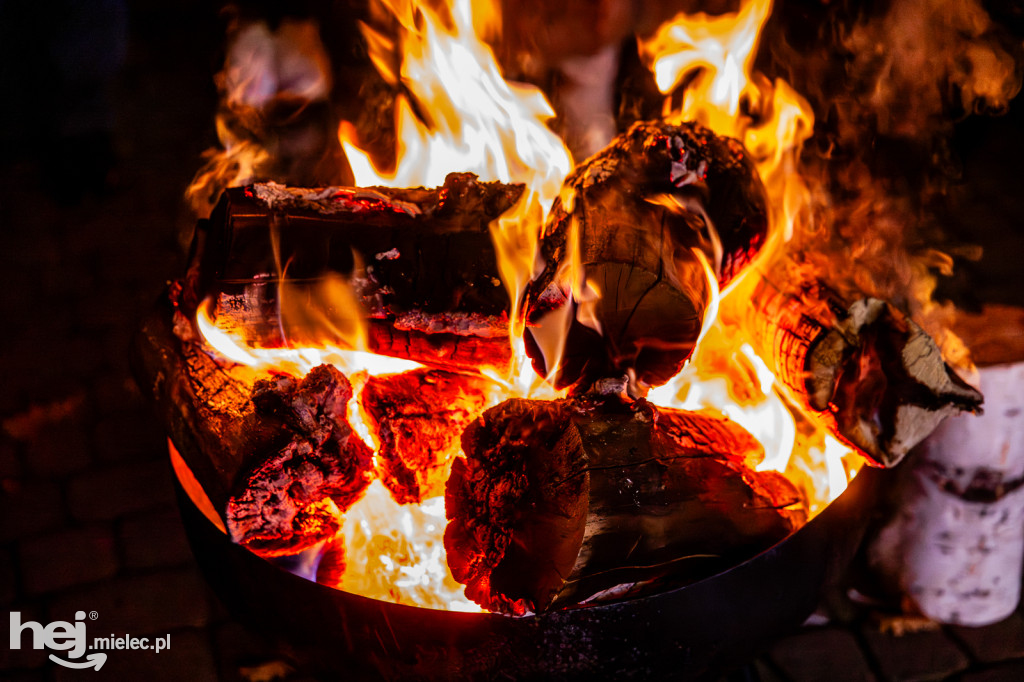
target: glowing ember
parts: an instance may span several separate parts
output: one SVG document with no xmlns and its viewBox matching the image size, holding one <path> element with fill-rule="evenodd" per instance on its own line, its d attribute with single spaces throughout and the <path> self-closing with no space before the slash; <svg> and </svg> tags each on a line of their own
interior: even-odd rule
<svg viewBox="0 0 1024 682">
<path fill-rule="evenodd" d="M 840 444 L 813 415 L 804 414 L 751 345 L 742 312 L 752 272 L 779 253 L 808 212 L 808 190 L 796 170 L 798 151 L 814 126 L 809 104 L 781 79 L 773 83 L 751 70 L 760 32 L 771 10 L 771 0 L 749 0 L 735 13 L 718 16 L 680 15 L 639 46 L 666 98 L 665 118 L 675 122 L 694 120 L 745 144 L 767 189 L 771 211 L 770 240 L 753 266 L 720 293 L 714 266 L 702 251 L 695 250 L 712 293 L 692 363 L 665 385 L 650 391 L 648 399 L 657 405 L 710 412 L 730 418 L 753 434 L 766 450 L 758 471 L 781 471 L 801 490 L 812 515 L 841 493 L 859 465 L 849 448 Z M 501 278 L 513 304 L 508 316 L 512 363 L 508 375 L 483 366 L 478 371 L 502 386 L 487 406 L 515 397 L 551 399 L 562 396 L 533 373 L 523 345 L 520 303 L 526 285 L 538 272 L 538 242 L 544 219 L 573 164 L 563 142 L 546 127 L 553 111 L 539 89 L 506 83 L 490 48 L 478 37 L 470 0 L 420 4 L 380 0 L 380 8 L 392 14 L 400 29 L 392 38 L 363 27 L 374 63 L 387 81 L 402 88 L 394 106 L 398 144 L 393 172 L 381 173 L 358 147 L 357 130 L 346 122 L 338 132 L 359 186 L 439 187 L 449 171 L 472 171 L 483 179 L 525 183 L 527 190 L 518 204 L 491 225 Z M 226 359 L 252 369 L 252 378 L 269 371 L 303 376 L 318 364 L 331 363 L 349 377 L 354 393 L 346 414 L 353 429 L 372 449 L 381 450 L 370 421 L 360 408 L 360 394 L 369 377 L 404 372 L 421 367 L 418 363 L 367 353 L 365 319 L 347 280 L 339 275 L 298 291 L 287 282 L 287 264 L 277 257 L 282 348 L 259 348 L 243 342 L 239 330 L 213 317 L 214 301 L 200 305 L 196 323 L 205 341 Z M 436 609 L 478 610 L 449 572 L 443 541 L 446 520 L 441 496 L 413 504 L 398 505 L 380 481 L 373 481 L 365 495 L 344 513 L 346 569 L 337 587 L 374 598 Z M 600 324 L 587 308 L 603 294 L 574 255 L 567 266 L 580 321 L 601 333 Z M 539 340 L 549 371 L 557 373 L 565 337 Z M 316 330 L 313 338 L 291 336 L 291 327 Z M 685 82 L 681 101 L 670 93 Z M 393 68 L 395 54 L 402 55 L 398 70 Z M 571 205 L 573 196 L 562 196 L 562 205 Z"/>
</svg>

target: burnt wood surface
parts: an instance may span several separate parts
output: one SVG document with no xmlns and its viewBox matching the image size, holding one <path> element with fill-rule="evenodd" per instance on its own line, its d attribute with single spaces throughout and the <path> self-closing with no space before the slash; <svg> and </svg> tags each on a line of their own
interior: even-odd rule
<svg viewBox="0 0 1024 682">
<path fill-rule="evenodd" d="M 368 378 L 360 396 L 361 405 L 372 421 L 372 427 L 380 445 L 378 452 L 378 476 L 399 504 L 422 502 L 424 498 L 442 495 L 452 459 L 461 451 L 460 437 L 465 427 L 482 413 L 497 385 L 483 377 L 457 374 L 435 370 L 421 369 L 402 373 Z"/>
<path fill-rule="evenodd" d="M 776 543 L 804 521 L 799 492 L 780 475 L 773 472 L 756 473 L 750 466 L 764 456 L 760 444 L 747 432 L 725 419 L 655 407 L 643 400 L 628 404 L 612 398 L 599 400 L 551 401 L 510 400 L 485 412 L 463 435 L 464 459 L 455 460 L 446 493 L 446 548 L 453 577 L 467 585 L 466 596 L 492 610 L 520 614 L 573 604 L 609 589 L 617 597 L 644 589 L 649 581 L 667 576 L 679 581 L 692 581 L 732 565 Z"/>
<path fill-rule="evenodd" d="M 347 381 L 336 369 L 320 366 L 301 381 L 282 376 L 258 382 L 255 394 L 249 376 L 235 371 L 230 362 L 209 355 L 176 305 L 180 290 L 162 300 L 144 325 L 133 347 L 132 360 L 137 381 L 155 399 L 156 409 L 178 450 L 235 538 L 261 554 L 291 553 L 326 538 L 340 527 L 340 513 L 358 497 L 370 479 L 372 453 L 353 435 L 344 420 L 343 405 L 350 392 Z"/>
<path fill-rule="evenodd" d="M 227 190 L 207 223 L 189 279 L 191 286 L 188 299 L 194 305 L 207 296 L 213 297 L 217 319 L 237 330 L 248 344 L 273 348 L 287 342 L 338 342 L 323 325 L 311 324 L 307 318 L 278 310 L 281 281 L 301 307 L 330 276 L 343 276 L 370 323 L 368 343 L 373 351 L 448 366 L 469 367 L 473 355 L 501 368 L 508 364 L 508 295 L 499 277 L 489 224 L 519 200 L 523 186 L 478 182 L 472 173 L 452 173 L 440 189 L 349 188 L 293 189 L 270 183 Z M 331 309 L 330 301 L 323 305 L 325 316 L 353 313 Z"/>
<path fill-rule="evenodd" d="M 547 313 L 568 303 L 569 293 L 588 279 L 600 298 L 574 313 L 557 381 L 560 386 L 633 371 L 641 383 L 660 386 L 677 373 L 694 348 L 711 295 L 709 279 L 696 251 L 702 253 L 721 286 L 729 282 L 751 261 L 767 238 L 766 196 L 755 167 L 740 144 L 694 123 L 677 125 L 641 121 L 613 140 L 604 150 L 579 165 L 566 181 L 563 193 L 552 209 L 540 247 L 545 268 L 527 290 L 528 348 L 540 374 L 549 374 L 553 360 L 541 351 L 545 347 L 546 325 L 564 325 L 560 318 Z M 581 273 L 571 267 L 577 248 Z"/>
<path fill-rule="evenodd" d="M 247 474 L 237 481 L 225 511 L 226 525 L 233 540 L 263 556 L 293 555 L 333 537 L 341 527 L 341 515 L 362 495 L 372 476 L 372 452 L 354 433 L 346 420 L 346 409 L 353 392 L 347 378 L 331 365 L 319 365 L 300 380 L 284 374 L 257 380 L 251 394 L 257 418 L 282 420 L 291 430 L 291 440 L 279 450 L 255 460 Z"/>
<path fill-rule="evenodd" d="M 982 395 L 964 382 L 945 362 L 933 339 L 908 317 L 887 302 L 867 297 L 848 304 L 818 282 L 753 272 L 750 296 L 739 296 L 739 306 L 722 314 L 742 317 L 751 333 L 751 342 L 776 375 L 805 406 L 826 418 L 836 435 L 858 449 L 876 466 L 894 466 L 949 415 L 981 409 Z"/>
</svg>

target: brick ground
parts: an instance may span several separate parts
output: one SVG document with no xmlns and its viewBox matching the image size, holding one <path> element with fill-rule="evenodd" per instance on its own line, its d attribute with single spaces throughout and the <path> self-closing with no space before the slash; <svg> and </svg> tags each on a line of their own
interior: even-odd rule
<svg viewBox="0 0 1024 682">
<path fill-rule="evenodd" d="M 2 345 L 0 351 L 0 598 L 5 611 L 19 610 L 24 620 L 71 619 L 77 609 L 98 612 L 93 630 L 140 636 L 172 634 L 172 650 L 159 655 L 136 652 L 112 653 L 104 670 L 87 676 L 49 664 L 43 651 L 0 647 L 0 678 L 14 680 L 244 680 L 286 671 L 279 651 L 226 614 L 204 584 L 186 546 L 174 502 L 163 434 L 131 381 L 125 358 L 133 330 L 168 278 L 180 275 L 184 257 L 178 234 L 192 222 L 180 199 L 204 148 L 212 142 L 213 71 L 221 27 L 207 3 L 193 0 L 165 9 L 153 2 L 131 2 L 128 58 L 113 95 L 119 163 L 103 191 L 70 202 L 65 187 L 44 181 L 45 127 L 32 125 L 28 134 L 2 132 L 0 227 Z M 862 614 L 850 622 L 783 633 L 745 673 L 744 679 L 783 682 L 949 679 L 976 682 L 1024 679 L 1024 618 L 1019 613 L 1006 622 L 981 629 L 952 628 L 900 638 L 879 634 Z M 310 679 L 295 671 L 281 673 L 292 680 Z M 31 124 L 32 112 L 18 119 Z"/>
</svg>

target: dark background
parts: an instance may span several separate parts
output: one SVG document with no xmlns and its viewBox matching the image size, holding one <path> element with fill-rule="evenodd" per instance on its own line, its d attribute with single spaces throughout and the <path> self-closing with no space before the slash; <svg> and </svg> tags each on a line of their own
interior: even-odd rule
<svg viewBox="0 0 1024 682">
<path fill-rule="evenodd" d="M 202 582 L 180 529 L 162 430 L 130 377 L 127 360 L 132 334 L 168 280 L 183 274 L 186 235 L 194 222 L 182 198 L 204 150 L 215 143 L 213 124 L 216 96 L 212 74 L 218 70 L 224 24 L 213 2 L 7 2 L 0 4 L 0 273 L 0 603 L 26 620 L 71 620 L 76 609 L 99 612 L 88 634 L 172 635 L 172 648 L 166 653 L 112 652 L 101 672 L 69 671 L 46 662 L 45 651 L 0 649 L 0 678 L 22 680 L 64 679 L 237 680 L 253 665 L 268 673 L 279 669 L 280 653 L 233 621 Z M 1019 615 L 986 629 L 943 628 L 900 638 L 880 634 L 873 613 L 846 607 L 831 624 L 784 634 L 756 664 L 763 680 L 961 679 L 970 681 L 1024 679 L 1024 619 Z M 974 118 L 957 125 L 953 146 L 962 162 L 963 182 L 950 189 L 949 233 L 985 248 L 983 260 L 965 265 L 947 287 L 960 301 L 1024 303 L 1021 161 L 1024 145 L 1024 104 L 1018 99 L 1003 118 Z"/>
</svg>

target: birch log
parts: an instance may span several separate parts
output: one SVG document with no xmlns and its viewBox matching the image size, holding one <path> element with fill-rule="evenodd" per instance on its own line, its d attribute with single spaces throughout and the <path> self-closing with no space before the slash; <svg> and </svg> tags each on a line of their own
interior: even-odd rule
<svg viewBox="0 0 1024 682">
<path fill-rule="evenodd" d="M 1005 352 L 1024 344 L 1024 325 L 993 353 L 992 345 L 1000 333 L 989 328 L 979 360 L 994 359 L 1000 363 L 979 368 L 980 386 L 987 402 L 984 415 L 961 415 L 948 419 L 923 443 L 902 490 L 900 506 L 894 518 L 885 526 L 869 549 L 869 562 L 888 584 L 903 594 L 910 608 L 937 622 L 976 626 L 998 622 L 1015 611 L 1020 598 L 1022 562 L 1024 558 L 1024 361 L 1008 362 L 1010 356 L 1024 357 L 1018 352 Z"/>
</svg>

